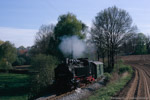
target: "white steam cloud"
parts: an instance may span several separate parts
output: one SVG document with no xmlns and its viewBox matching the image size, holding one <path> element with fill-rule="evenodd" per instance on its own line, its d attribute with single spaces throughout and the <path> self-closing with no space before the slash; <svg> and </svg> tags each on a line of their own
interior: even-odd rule
<svg viewBox="0 0 150 100">
<path fill-rule="evenodd" d="M 64 37 L 62 38 L 62 42 L 60 43 L 59 48 L 66 57 L 69 57 L 67 56 L 75 58 L 82 57 L 84 53 L 86 46 L 85 42 L 81 40 L 76 36 L 72 36 L 70 37 Z"/>
</svg>

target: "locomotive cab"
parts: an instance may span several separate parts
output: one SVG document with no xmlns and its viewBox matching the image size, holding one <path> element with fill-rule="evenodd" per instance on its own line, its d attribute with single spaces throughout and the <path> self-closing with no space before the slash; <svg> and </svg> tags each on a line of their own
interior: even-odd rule
<svg viewBox="0 0 150 100">
<path fill-rule="evenodd" d="M 103 69 L 103 63 L 98 61 L 92 61 L 91 60 L 90 65 L 92 69 L 92 76 L 96 79 L 102 76 L 104 72 Z"/>
</svg>

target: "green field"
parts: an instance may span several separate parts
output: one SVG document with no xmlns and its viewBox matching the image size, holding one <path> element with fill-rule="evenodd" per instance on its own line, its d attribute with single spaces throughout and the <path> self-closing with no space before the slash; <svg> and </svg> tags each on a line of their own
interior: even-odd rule
<svg viewBox="0 0 150 100">
<path fill-rule="evenodd" d="M 29 91 L 29 76 L 25 74 L 12 74 L 0 73 L 0 100 L 27 100 L 27 96 L 28 98 L 27 94 Z"/>
</svg>

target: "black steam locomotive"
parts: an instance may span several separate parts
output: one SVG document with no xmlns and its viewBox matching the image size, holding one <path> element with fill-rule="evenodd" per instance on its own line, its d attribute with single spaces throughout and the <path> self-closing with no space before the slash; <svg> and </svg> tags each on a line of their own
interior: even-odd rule
<svg viewBox="0 0 150 100">
<path fill-rule="evenodd" d="M 84 58 L 80 58 L 78 59 L 65 59 L 67 60 L 63 62 L 56 67 L 58 68 L 55 68 L 55 81 L 57 90 L 65 90 L 63 91 L 67 90 L 74 89 L 80 85 L 82 83 L 88 83 L 94 81 L 99 77 L 103 75 L 103 63 L 102 63 L 98 61 L 89 61 L 88 59 Z"/>
</svg>

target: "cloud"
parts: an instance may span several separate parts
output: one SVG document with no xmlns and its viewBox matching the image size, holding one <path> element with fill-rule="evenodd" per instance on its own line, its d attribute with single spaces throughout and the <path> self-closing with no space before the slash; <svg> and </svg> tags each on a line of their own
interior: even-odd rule
<svg viewBox="0 0 150 100">
<path fill-rule="evenodd" d="M 32 46 L 34 43 L 35 35 L 38 30 L 32 29 L 21 29 L 6 27 L 0 27 L 0 40 L 7 41 L 9 41 L 15 44 L 16 47 L 18 47 L 22 45 L 26 47 L 28 46 Z"/>
</svg>

